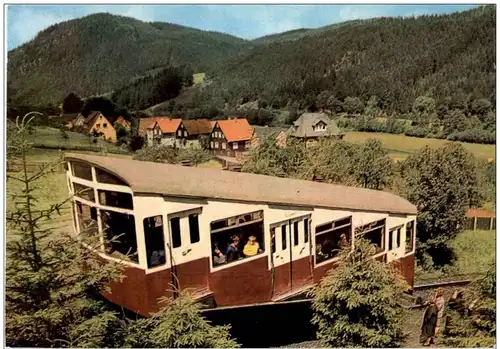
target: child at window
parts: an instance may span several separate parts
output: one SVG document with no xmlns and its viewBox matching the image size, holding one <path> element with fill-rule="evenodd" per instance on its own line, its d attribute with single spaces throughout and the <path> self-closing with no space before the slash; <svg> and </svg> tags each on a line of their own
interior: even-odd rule
<svg viewBox="0 0 500 349">
<path fill-rule="evenodd" d="M 253 256 L 257 254 L 261 251 L 260 248 L 259 244 L 256 240 L 256 238 L 254 235 L 250 235 L 247 244 L 244 246 L 243 253 L 246 257 Z"/>
</svg>

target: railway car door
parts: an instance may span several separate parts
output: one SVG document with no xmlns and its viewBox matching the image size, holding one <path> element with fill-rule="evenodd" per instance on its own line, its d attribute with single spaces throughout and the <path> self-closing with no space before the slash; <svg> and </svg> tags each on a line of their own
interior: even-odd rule
<svg viewBox="0 0 500 349">
<path fill-rule="evenodd" d="M 204 255 L 203 245 L 200 240 L 200 233 L 198 217 L 202 209 L 195 209 L 186 211 L 169 214 L 168 217 L 169 237 L 167 245 L 169 250 L 172 279 L 172 283 L 176 290 L 190 288 L 195 293 L 201 293 L 208 290 L 208 264 Z"/>
<path fill-rule="evenodd" d="M 272 278 L 273 296 L 277 296 L 281 294 L 289 292 L 291 288 L 291 281 L 292 277 L 291 272 L 291 264 L 290 227 L 289 220 L 280 222 L 271 225 L 271 268 Z"/>
<path fill-rule="evenodd" d="M 312 253 L 311 248 L 310 225 L 311 222 L 310 215 L 290 219 L 290 226 L 291 252 L 291 268 L 292 278 L 291 291 L 295 291 L 307 285 L 312 283 L 313 279 L 312 270 L 312 262 L 311 257 Z"/>
<path fill-rule="evenodd" d="M 310 220 L 310 215 L 307 215 L 272 224 L 271 227 L 271 243 L 272 253 L 271 268 L 273 279 L 273 298 L 279 297 L 285 294 L 290 293 L 312 282 L 312 274 L 310 257 L 311 253 Z"/>
</svg>

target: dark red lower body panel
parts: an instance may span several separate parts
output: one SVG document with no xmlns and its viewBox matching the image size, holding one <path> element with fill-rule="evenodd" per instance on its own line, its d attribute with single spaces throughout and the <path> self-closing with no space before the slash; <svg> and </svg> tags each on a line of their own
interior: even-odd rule
<svg viewBox="0 0 500 349">
<path fill-rule="evenodd" d="M 252 261 L 210 272 L 209 259 L 203 258 L 178 266 L 173 270 L 177 276 L 178 285 L 181 290 L 188 290 L 195 293 L 212 292 L 216 306 L 224 306 L 241 305 L 270 302 L 274 297 L 298 290 L 306 286 L 318 283 L 331 270 L 338 266 L 338 262 L 332 262 L 312 269 L 311 275 L 311 260 L 307 257 L 275 268 L 274 273 L 268 269 L 268 258 L 264 256 Z M 104 296 L 112 302 L 134 312 L 146 316 L 159 310 L 161 306 L 158 301 L 162 297 L 171 297 L 173 293 L 174 278 L 170 268 L 147 274 L 140 268 L 128 267 L 123 271 L 124 279 L 120 282 L 115 282 L 110 285 L 111 292 L 105 292 Z M 415 258 L 413 254 L 391 262 L 412 288 L 414 283 Z"/>
</svg>

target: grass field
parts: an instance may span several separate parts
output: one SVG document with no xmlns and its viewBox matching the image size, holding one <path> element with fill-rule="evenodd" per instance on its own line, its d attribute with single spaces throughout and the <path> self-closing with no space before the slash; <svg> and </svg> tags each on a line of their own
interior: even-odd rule
<svg viewBox="0 0 500 349">
<path fill-rule="evenodd" d="M 416 276 L 415 274 L 416 283 L 423 282 L 427 280 L 437 280 L 456 275 L 466 274 L 481 273 L 485 273 L 495 260 L 496 250 L 495 252 L 496 236 L 495 231 L 475 230 L 477 231 L 467 230 L 457 236 L 452 243 L 457 258 L 454 264 L 445 268 L 443 271 L 436 271 L 432 272 L 424 271 L 417 267 Z"/>
<path fill-rule="evenodd" d="M 83 134 L 69 131 L 66 131 L 68 138 L 64 138 L 59 129 L 48 127 L 36 127 L 31 135 L 29 135 L 27 140 L 35 146 L 44 146 L 57 147 L 74 148 L 83 147 L 87 148 L 89 147 L 97 150 L 114 151 L 122 151 L 119 147 L 100 139 L 98 139 L 96 143 L 89 141 L 89 137 Z"/>
<path fill-rule="evenodd" d="M 399 160 L 405 158 L 412 153 L 427 145 L 433 148 L 439 148 L 452 141 L 437 139 L 410 137 L 404 135 L 400 135 L 379 133 L 357 132 L 347 132 L 344 139 L 349 142 L 358 144 L 370 139 L 376 139 L 381 141 L 385 149 L 387 149 L 392 157 Z M 476 144 L 459 142 L 478 159 L 486 161 L 489 158 L 495 158 L 495 145 Z"/>
</svg>

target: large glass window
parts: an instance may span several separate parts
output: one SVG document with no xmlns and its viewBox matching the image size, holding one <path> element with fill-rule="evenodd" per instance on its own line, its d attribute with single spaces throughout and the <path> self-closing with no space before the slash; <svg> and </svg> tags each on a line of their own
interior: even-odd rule
<svg viewBox="0 0 500 349">
<path fill-rule="evenodd" d="M 405 253 L 409 253 L 413 251 L 414 237 L 414 221 L 410 221 L 412 222 L 407 223 L 406 228 L 405 251 Z"/>
<path fill-rule="evenodd" d="M 93 207 L 84 204 L 80 202 L 76 201 L 78 219 L 79 233 L 85 237 L 98 236 L 97 210 Z"/>
<path fill-rule="evenodd" d="M 106 239 L 106 254 L 111 256 L 128 260 L 133 262 L 138 263 L 137 246 L 136 238 L 135 221 L 133 215 L 104 210 L 100 210 L 104 235 Z"/>
<path fill-rule="evenodd" d="M 253 213 L 243 214 L 212 222 L 210 226 L 211 228 L 212 264 L 215 268 L 220 265 L 233 262 L 242 259 L 260 254 L 265 251 L 264 240 L 263 217 L 263 211 L 258 211 Z"/>
<path fill-rule="evenodd" d="M 367 224 L 363 226 L 358 227 L 356 236 L 359 236 L 367 240 L 377 248 L 375 253 L 379 253 L 385 250 L 385 219 L 377 221 Z"/>
<path fill-rule="evenodd" d="M 95 196 L 94 189 L 80 184 L 75 182 L 73 182 L 74 192 L 75 196 L 79 197 L 86 200 L 93 202 L 95 202 Z"/>
<path fill-rule="evenodd" d="M 316 264 L 338 257 L 342 248 L 346 248 L 350 246 L 352 225 L 352 217 L 347 217 L 328 223 L 317 226 L 315 230 L 315 244 L 316 248 L 315 250 Z"/>
<path fill-rule="evenodd" d="M 99 199 L 99 203 L 102 205 L 121 208 L 126 209 L 133 209 L 133 199 L 131 193 L 126 193 L 113 191 L 103 190 L 98 190 Z"/>
<path fill-rule="evenodd" d="M 96 173 L 97 182 L 102 183 L 117 185 L 128 186 L 125 182 L 116 176 L 108 172 L 96 167 L 95 169 Z"/>
<path fill-rule="evenodd" d="M 148 269 L 156 266 L 164 265 L 166 262 L 165 246 L 163 225 L 162 216 L 158 215 L 159 216 L 149 217 L 144 219 L 143 222 L 145 239 Z"/>
<path fill-rule="evenodd" d="M 91 167 L 89 164 L 81 162 L 73 161 L 71 162 L 72 166 L 72 170 L 73 176 L 92 181 L 92 174 Z"/>
</svg>

